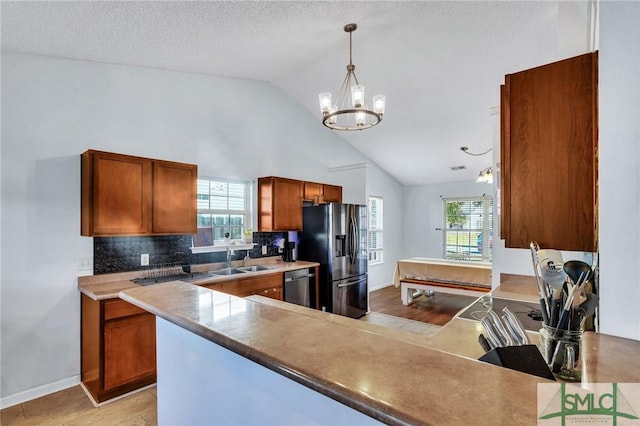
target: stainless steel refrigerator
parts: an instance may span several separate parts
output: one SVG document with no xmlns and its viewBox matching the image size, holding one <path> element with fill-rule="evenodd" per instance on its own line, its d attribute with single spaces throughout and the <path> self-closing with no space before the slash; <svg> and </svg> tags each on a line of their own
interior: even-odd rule
<svg viewBox="0 0 640 426">
<path fill-rule="evenodd" d="M 298 235 L 298 259 L 320 263 L 319 273 L 320 287 L 320 306 L 326 311 L 358 319 L 368 311 L 367 258 L 367 207 L 362 205 L 330 203 L 316 206 L 303 207 L 303 229 Z"/>
</svg>

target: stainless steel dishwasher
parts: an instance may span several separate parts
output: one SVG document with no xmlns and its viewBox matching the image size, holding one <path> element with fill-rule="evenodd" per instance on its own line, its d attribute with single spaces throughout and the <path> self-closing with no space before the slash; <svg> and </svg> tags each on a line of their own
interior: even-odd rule
<svg viewBox="0 0 640 426">
<path fill-rule="evenodd" d="M 284 301 L 308 307 L 311 307 L 311 295 L 312 289 L 315 289 L 315 268 L 305 268 L 284 273 Z"/>
</svg>

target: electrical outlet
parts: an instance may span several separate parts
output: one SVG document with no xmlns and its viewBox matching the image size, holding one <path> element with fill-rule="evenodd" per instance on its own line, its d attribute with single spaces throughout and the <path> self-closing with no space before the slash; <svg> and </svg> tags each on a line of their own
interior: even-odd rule
<svg viewBox="0 0 640 426">
<path fill-rule="evenodd" d="M 267 247 L 268 246 L 264 245 L 262 247 L 262 255 L 267 255 Z"/>
<path fill-rule="evenodd" d="M 149 264 L 149 254 L 141 254 L 141 257 L 140 262 L 141 266 L 148 266 Z"/>
<path fill-rule="evenodd" d="M 93 259 L 88 257 L 84 257 L 79 259 L 78 264 L 78 270 L 81 271 L 92 271 L 93 269 Z"/>
</svg>

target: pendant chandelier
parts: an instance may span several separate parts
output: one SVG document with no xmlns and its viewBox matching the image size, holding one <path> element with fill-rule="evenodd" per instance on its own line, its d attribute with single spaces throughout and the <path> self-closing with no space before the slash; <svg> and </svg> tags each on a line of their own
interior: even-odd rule
<svg viewBox="0 0 640 426">
<path fill-rule="evenodd" d="M 344 31 L 349 33 L 349 65 L 347 65 L 347 73 L 337 98 L 337 102 L 332 103 L 331 92 L 319 93 L 320 108 L 323 116 L 322 121 L 323 125 L 334 130 L 350 131 L 367 129 L 376 125 L 382 120 L 385 109 L 385 95 L 373 95 L 373 109 L 369 109 L 365 101 L 364 86 L 360 84 L 355 74 L 355 67 L 352 62 L 352 33 L 358 28 L 354 22 L 344 26 Z"/>
</svg>

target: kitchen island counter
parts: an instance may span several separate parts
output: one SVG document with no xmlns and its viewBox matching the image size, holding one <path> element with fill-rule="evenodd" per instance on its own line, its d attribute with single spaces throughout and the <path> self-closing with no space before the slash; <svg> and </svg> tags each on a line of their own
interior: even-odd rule
<svg viewBox="0 0 640 426">
<path fill-rule="evenodd" d="M 537 383 L 550 383 L 541 378 L 494 366 L 427 347 L 427 341 L 416 344 L 380 333 L 370 325 L 349 318 L 331 319 L 332 314 L 313 311 L 283 309 L 272 302 L 262 303 L 259 297 L 241 299 L 179 281 L 146 287 L 132 288 L 119 293 L 121 298 L 150 312 L 165 321 L 238 355 L 360 413 L 371 420 L 375 419 L 388 424 L 472 424 L 481 419 L 490 419 L 493 424 L 534 424 L 536 420 Z M 160 399 L 163 373 L 159 364 L 159 413 L 166 402 Z M 242 401 L 250 405 L 256 401 Z"/>
</svg>

